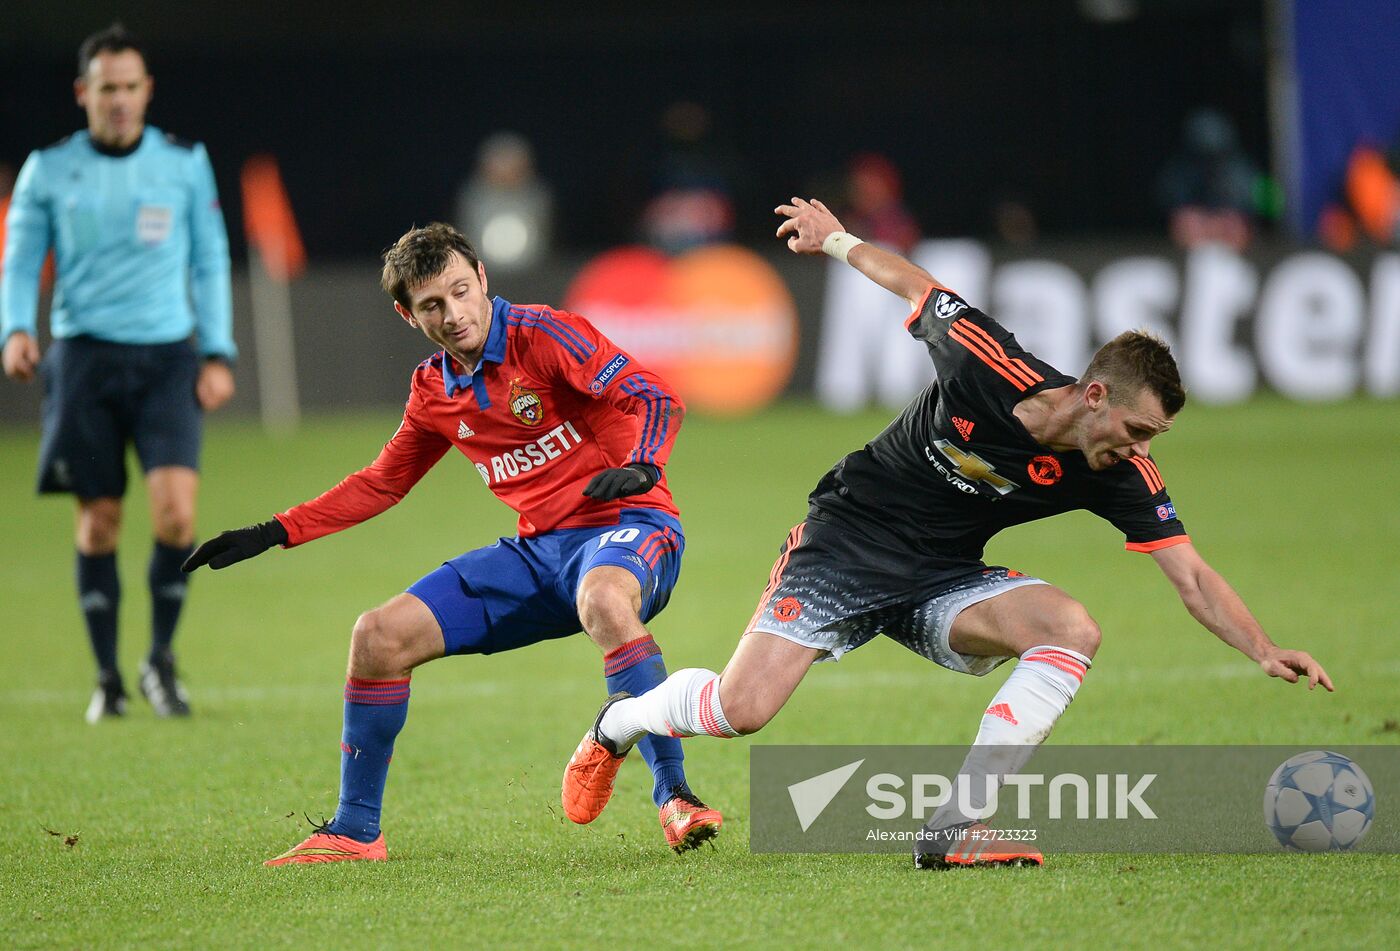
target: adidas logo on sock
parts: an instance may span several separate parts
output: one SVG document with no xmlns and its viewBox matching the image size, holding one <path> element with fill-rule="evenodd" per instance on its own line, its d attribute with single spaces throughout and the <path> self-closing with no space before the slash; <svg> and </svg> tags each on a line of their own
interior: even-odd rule
<svg viewBox="0 0 1400 951">
<path fill-rule="evenodd" d="M 985 715 L 995 716 L 1004 720 L 1013 725 L 1017 725 L 1018 721 L 1014 716 L 1011 709 L 1007 703 L 999 703 L 990 707 L 985 711 Z"/>
</svg>

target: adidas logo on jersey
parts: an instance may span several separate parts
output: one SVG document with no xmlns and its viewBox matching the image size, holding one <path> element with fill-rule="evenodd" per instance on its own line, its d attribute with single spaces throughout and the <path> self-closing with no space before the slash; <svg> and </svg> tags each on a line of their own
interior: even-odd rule
<svg viewBox="0 0 1400 951">
<path fill-rule="evenodd" d="M 475 435 L 474 431 L 466 425 L 464 421 L 459 420 L 459 427 L 457 433 L 457 439 L 462 440 Z"/>
<path fill-rule="evenodd" d="M 959 417 L 954 416 L 951 421 L 965 442 L 970 441 L 971 434 L 976 423 Z"/>
</svg>

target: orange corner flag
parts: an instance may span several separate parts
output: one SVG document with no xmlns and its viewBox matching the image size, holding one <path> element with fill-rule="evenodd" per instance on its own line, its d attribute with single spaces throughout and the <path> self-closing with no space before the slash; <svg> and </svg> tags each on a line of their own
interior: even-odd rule
<svg viewBox="0 0 1400 951">
<path fill-rule="evenodd" d="M 245 232 L 250 245 L 258 250 L 270 275 L 278 280 L 286 282 L 300 275 L 306 268 L 306 254 L 295 218 L 275 160 L 271 155 L 261 154 L 251 157 L 244 165 L 241 177 Z"/>
</svg>

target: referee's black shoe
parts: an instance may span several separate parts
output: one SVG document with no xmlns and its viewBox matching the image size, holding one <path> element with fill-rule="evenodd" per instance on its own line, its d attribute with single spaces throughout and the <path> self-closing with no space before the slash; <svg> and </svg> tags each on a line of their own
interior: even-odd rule
<svg viewBox="0 0 1400 951">
<path fill-rule="evenodd" d="M 91 724 L 96 724 L 105 719 L 120 717 L 126 714 L 127 696 L 120 675 L 116 670 L 100 672 L 97 686 L 85 714 L 86 721 Z"/>
<path fill-rule="evenodd" d="M 177 676 L 173 655 L 167 650 L 158 653 L 141 664 L 139 685 L 141 692 L 150 703 L 157 717 L 183 717 L 191 715 L 187 694 Z"/>
</svg>

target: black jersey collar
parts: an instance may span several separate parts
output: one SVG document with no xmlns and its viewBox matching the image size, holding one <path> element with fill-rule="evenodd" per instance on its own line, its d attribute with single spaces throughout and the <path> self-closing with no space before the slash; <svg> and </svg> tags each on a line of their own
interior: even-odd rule
<svg viewBox="0 0 1400 951">
<path fill-rule="evenodd" d="M 89 143 L 93 149 L 103 156 L 115 158 L 124 158 L 134 153 L 143 143 L 146 131 L 143 127 L 142 134 L 128 146 L 124 147 L 111 146 L 100 142 L 89 134 Z"/>
</svg>

